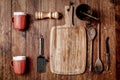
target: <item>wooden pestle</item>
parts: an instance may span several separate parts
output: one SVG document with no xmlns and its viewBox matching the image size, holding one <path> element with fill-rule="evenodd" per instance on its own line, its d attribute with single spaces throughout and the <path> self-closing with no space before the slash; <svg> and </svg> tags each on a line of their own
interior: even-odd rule
<svg viewBox="0 0 120 80">
<path fill-rule="evenodd" d="M 60 16 L 58 12 L 35 12 L 35 19 L 58 19 Z"/>
</svg>

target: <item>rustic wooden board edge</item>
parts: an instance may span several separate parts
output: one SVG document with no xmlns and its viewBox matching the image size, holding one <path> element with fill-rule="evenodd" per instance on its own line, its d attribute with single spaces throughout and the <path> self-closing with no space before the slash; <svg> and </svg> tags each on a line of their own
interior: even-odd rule
<svg viewBox="0 0 120 80">
<path fill-rule="evenodd" d="M 85 27 L 77 27 L 81 29 L 80 30 L 85 34 L 84 40 L 83 38 L 84 41 L 83 44 L 86 48 L 85 50 L 84 48 L 85 51 L 84 51 L 86 55 L 85 56 L 85 62 L 84 60 L 85 64 L 83 67 L 83 70 L 79 72 L 75 73 L 71 73 L 67 74 L 69 73 L 59 72 L 55 71 L 52 67 L 54 67 L 51 65 L 55 63 L 52 63 L 52 61 L 51 57 L 53 57 L 52 52 L 56 50 L 52 50 L 52 49 L 56 49 L 55 46 L 56 41 L 55 43 L 56 40 L 55 37 L 52 36 L 55 36 L 57 36 L 55 34 L 56 32 L 56 30 L 54 29 L 61 28 L 61 26 L 56 26 L 58 27 L 52 27 L 51 30 L 50 34 L 50 38 L 52 37 L 52 39 L 50 39 L 50 66 L 51 72 L 56 74 L 69 75 L 76 75 L 85 73 L 86 68 L 86 64 L 87 58 L 86 60 L 87 56 L 87 51 L 86 50 L 87 50 L 87 44 L 86 40 L 87 42 L 86 35 L 86 31 Z M 64 29 L 64 24 L 63 27 Z M 54 34 L 54 35 L 53 35 L 53 34 Z"/>
</svg>

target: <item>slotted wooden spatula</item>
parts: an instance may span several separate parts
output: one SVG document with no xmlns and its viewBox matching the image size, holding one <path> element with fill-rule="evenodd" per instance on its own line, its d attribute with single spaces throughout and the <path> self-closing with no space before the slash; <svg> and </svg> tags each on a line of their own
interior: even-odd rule
<svg viewBox="0 0 120 80">
<path fill-rule="evenodd" d="M 56 27 L 52 27 L 50 34 L 50 64 L 51 72 L 55 73 L 56 74 L 72 75 L 79 74 L 83 73 L 85 71 L 86 63 L 86 31 L 84 27 L 83 26 L 79 27 L 74 26 L 72 23 L 72 19 L 73 7 L 71 6 L 72 7 L 68 6 L 65 6 L 65 25 L 57 26 Z"/>
</svg>

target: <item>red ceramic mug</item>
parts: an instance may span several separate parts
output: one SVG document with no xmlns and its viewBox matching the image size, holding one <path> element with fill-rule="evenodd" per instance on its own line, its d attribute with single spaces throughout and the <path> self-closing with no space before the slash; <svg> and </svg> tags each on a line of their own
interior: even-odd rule
<svg viewBox="0 0 120 80">
<path fill-rule="evenodd" d="M 24 74 L 25 73 L 26 65 L 26 56 L 14 56 L 12 61 L 11 62 L 11 66 L 16 74 Z"/>
<path fill-rule="evenodd" d="M 12 20 L 13 22 L 14 27 L 19 30 L 24 30 L 26 26 L 26 13 L 22 12 L 14 12 Z"/>
</svg>

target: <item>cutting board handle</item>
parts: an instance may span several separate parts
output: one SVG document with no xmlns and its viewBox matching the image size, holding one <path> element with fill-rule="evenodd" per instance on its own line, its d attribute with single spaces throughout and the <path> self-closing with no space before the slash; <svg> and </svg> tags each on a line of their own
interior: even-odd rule
<svg viewBox="0 0 120 80">
<path fill-rule="evenodd" d="M 70 6 L 65 6 L 65 24 L 67 25 L 71 25 L 69 26 L 73 25 L 73 6 L 72 5 Z"/>
</svg>

